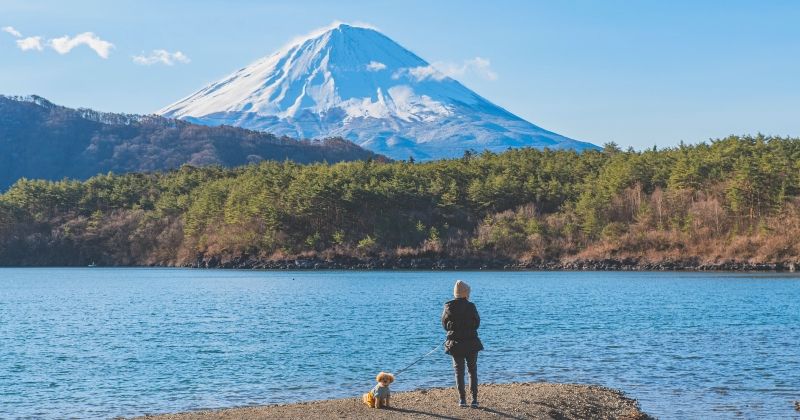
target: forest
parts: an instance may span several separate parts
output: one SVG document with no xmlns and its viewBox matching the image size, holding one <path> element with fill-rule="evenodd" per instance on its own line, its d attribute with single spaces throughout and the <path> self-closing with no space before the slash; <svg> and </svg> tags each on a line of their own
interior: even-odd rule
<svg viewBox="0 0 800 420">
<path fill-rule="evenodd" d="M 517 149 L 501 153 L 466 153 L 462 158 L 429 162 L 365 160 L 352 162 L 300 164 L 287 161 L 263 161 L 234 168 L 185 166 L 166 172 L 97 175 L 85 181 L 20 179 L 0 196 L 0 265 L 84 265 L 90 263 L 119 266 L 259 266 L 271 261 L 471 261 L 480 266 L 566 266 L 577 261 L 628 261 L 635 266 L 680 260 L 692 268 L 735 261 L 793 267 L 800 259 L 800 139 L 759 136 L 733 136 L 702 143 L 662 149 L 622 150 L 611 142 L 599 151 Z"/>
</svg>

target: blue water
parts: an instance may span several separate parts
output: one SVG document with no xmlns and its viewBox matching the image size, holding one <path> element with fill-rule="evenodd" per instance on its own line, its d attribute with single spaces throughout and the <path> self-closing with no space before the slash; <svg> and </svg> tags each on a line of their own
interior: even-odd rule
<svg viewBox="0 0 800 420">
<path fill-rule="evenodd" d="M 481 333 L 486 349 L 479 358 L 480 379 L 491 382 L 540 381 L 598 384 L 620 389 L 639 401 L 645 412 L 664 418 L 799 418 L 791 403 L 800 397 L 800 276 L 764 274 L 505 272 L 282 272 L 166 269 L 94 269 L 0 269 L 0 418 L 104 418 L 199 409 L 354 396 L 371 388 L 376 371 L 395 371 L 432 349 L 443 336 L 438 317 L 457 277 L 469 282 L 483 321 Z M 398 377 L 393 390 L 452 385 L 448 356 L 438 351 Z"/>
</svg>

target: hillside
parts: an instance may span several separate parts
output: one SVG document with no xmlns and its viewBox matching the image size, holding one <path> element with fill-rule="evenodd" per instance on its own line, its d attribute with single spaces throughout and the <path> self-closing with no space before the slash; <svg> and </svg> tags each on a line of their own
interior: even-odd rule
<svg viewBox="0 0 800 420">
<path fill-rule="evenodd" d="M 697 145 L 658 150 L 622 151 L 610 144 L 604 150 L 583 152 L 524 149 L 423 163 L 362 161 L 345 163 L 301 165 L 290 162 L 266 162 L 233 169 L 184 167 L 168 173 L 96 176 L 84 182 L 19 181 L 0 197 L 0 265 L 84 265 L 93 261 L 102 265 L 156 265 L 230 267 L 393 267 L 416 268 L 493 267 L 637 269 L 725 268 L 736 269 L 793 269 L 800 266 L 800 139 L 757 137 L 729 137 Z"/>
<path fill-rule="evenodd" d="M 378 156 L 344 140 L 301 141 L 233 127 L 208 127 L 162 117 L 104 113 L 86 109 L 72 109 L 55 105 L 40 97 L 34 96 L 24 98 L 0 96 L 0 192 L 19 179 L 25 178 L 58 180 L 63 178 L 86 179 L 96 174 L 109 172 L 120 173 L 154 171 L 171 169 L 187 164 L 196 166 L 219 165 L 231 167 L 264 160 L 291 160 L 302 163 L 328 161 L 333 162 L 374 158 Z"/>
</svg>

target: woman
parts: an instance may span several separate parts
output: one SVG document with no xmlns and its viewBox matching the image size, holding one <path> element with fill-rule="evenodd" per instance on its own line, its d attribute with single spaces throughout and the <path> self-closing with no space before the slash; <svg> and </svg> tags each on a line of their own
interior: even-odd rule
<svg viewBox="0 0 800 420">
<path fill-rule="evenodd" d="M 464 377 L 465 363 L 469 373 L 472 400 L 471 405 L 474 409 L 478 407 L 477 395 L 478 391 L 477 366 L 477 360 L 478 352 L 484 348 L 476 332 L 480 324 L 480 318 L 474 303 L 469 302 L 470 288 L 468 284 L 458 279 L 454 287 L 454 299 L 445 304 L 441 320 L 444 328 L 447 332 L 447 338 L 445 344 L 445 351 L 452 356 L 458 390 L 460 399 L 458 404 L 462 407 L 466 407 L 465 389 Z"/>
</svg>

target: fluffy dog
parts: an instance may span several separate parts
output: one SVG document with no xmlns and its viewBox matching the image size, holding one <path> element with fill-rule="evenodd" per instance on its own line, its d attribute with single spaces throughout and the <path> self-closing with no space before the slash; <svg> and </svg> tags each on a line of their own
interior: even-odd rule
<svg viewBox="0 0 800 420">
<path fill-rule="evenodd" d="M 391 373 L 381 372 L 377 375 L 376 380 L 379 383 L 370 391 L 363 395 L 362 399 L 365 404 L 372 408 L 388 408 L 390 405 L 390 394 L 389 385 L 394 381 L 394 377 Z"/>
</svg>

